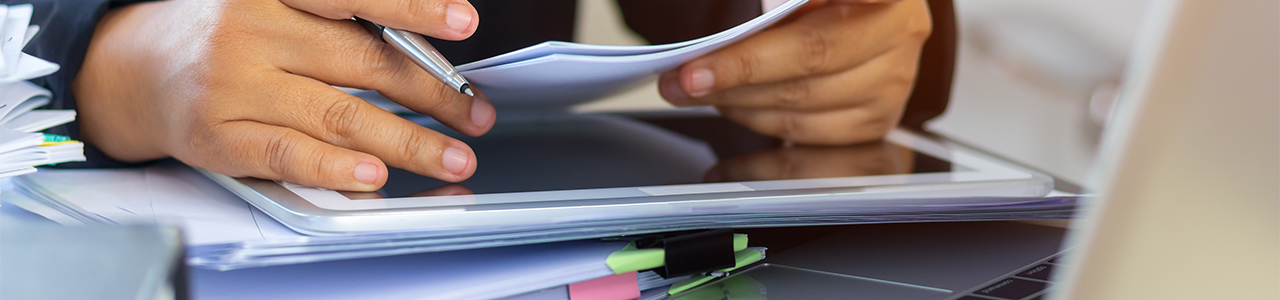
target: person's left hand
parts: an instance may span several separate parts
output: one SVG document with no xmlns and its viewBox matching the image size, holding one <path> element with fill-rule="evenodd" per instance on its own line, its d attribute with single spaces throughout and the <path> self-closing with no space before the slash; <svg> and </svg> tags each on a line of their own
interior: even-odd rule
<svg viewBox="0 0 1280 300">
<path fill-rule="evenodd" d="M 659 87 L 664 98 L 676 105 L 713 105 L 726 117 L 761 133 L 804 144 L 850 144 L 880 139 L 898 123 L 915 80 L 921 48 L 933 29 L 926 0 L 883 1 L 869 0 L 813 0 L 794 15 L 793 19 L 738 43 L 694 60 L 660 76 Z"/>
</svg>

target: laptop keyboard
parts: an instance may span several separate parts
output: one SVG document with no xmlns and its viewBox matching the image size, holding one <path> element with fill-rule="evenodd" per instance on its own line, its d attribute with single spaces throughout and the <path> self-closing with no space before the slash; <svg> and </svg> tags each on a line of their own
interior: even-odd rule
<svg viewBox="0 0 1280 300">
<path fill-rule="evenodd" d="M 1060 253 L 1035 265 L 1022 270 L 1014 274 L 1000 279 L 981 288 L 972 291 L 956 300 L 1039 300 L 1044 298 L 1052 284 L 1049 281 L 1055 268 L 1059 268 L 1058 258 L 1064 254 Z"/>
</svg>

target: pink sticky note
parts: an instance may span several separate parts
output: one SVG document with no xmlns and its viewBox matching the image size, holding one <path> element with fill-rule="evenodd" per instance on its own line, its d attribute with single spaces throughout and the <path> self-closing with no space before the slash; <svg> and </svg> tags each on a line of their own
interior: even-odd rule
<svg viewBox="0 0 1280 300">
<path fill-rule="evenodd" d="M 571 300 L 626 300 L 640 298 L 640 293 L 638 287 L 636 271 L 575 283 L 569 285 L 569 295 Z"/>
</svg>

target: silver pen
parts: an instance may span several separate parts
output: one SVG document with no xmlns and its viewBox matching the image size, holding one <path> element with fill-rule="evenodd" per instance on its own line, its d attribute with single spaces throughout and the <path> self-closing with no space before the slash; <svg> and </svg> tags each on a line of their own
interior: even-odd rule
<svg viewBox="0 0 1280 300">
<path fill-rule="evenodd" d="M 468 81 L 442 55 L 419 34 L 403 30 L 390 28 L 357 17 L 353 19 L 367 30 L 410 58 L 413 62 L 442 82 L 461 93 L 474 97 Z"/>
</svg>

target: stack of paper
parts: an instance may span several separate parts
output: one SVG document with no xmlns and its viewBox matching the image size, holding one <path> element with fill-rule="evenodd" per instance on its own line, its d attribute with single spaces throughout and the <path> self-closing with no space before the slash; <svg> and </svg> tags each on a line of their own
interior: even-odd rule
<svg viewBox="0 0 1280 300">
<path fill-rule="evenodd" d="M 418 253 L 497 247 L 694 229 L 713 228 L 902 222 L 1068 218 L 1075 209 L 1077 197 L 1035 198 L 896 199 L 882 203 L 863 201 L 848 206 L 797 214 L 742 214 L 635 220 L 590 224 L 570 223 L 514 228 L 496 228 L 443 232 L 395 232 L 332 236 L 307 236 L 294 232 L 251 206 L 239 197 L 188 167 L 175 161 L 167 161 L 139 169 L 87 170 L 47 170 L 17 178 L 14 184 L 31 198 L 12 197 L 5 201 L 63 224 L 177 223 L 182 225 L 187 239 L 189 262 L 195 266 L 222 270 Z"/>
<path fill-rule="evenodd" d="M 487 299 L 503 297 L 514 299 L 584 299 L 573 295 L 604 291 L 665 295 L 682 292 L 707 282 L 710 276 L 702 274 L 663 278 L 650 270 L 664 265 L 665 249 L 638 249 L 629 240 L 580 240 L 574 241 L 328 261 L 310 263 L 244 268 L 226 271 L 200 268 L 192 270 L 191 287 L 195 299 L 344 299 L 359 298 L 382 299 Z M 202 191 L 199 187 L 218 188 L 211 182 L 185 183 L 186 179 L 206 180 L 190 170 L 183 171 L 174 164 L 164 163 L 167 167 L 151 168 L 157 172 L 129 172 L 117 170 L 94 170 L 99 176 L 95 182 L 84 182 L 88 176 L 57 176 L 63 180 L 88 183 L 81 187 L 66 185 L 49 187 L 65 195 L 101 195 L 82 202 L 68 203 L 66 207 L 45 206 L 21 193 L 13 193 L 4 200 L 64 224 L 82 224 L 57 212 L 63 209 L 88 207 L 100 213 L 93 217 L 107 217 L 119 223 L 185 223 L 184 234 L 189 243 L 234 238 L 250 239 L 270 237 L 277 242 L 290 240 L 274 230 L 286 230 L 281 224 L 244 206 L 228 205 L 236 200 L 232 194 L 201 203 L 200 198 L 219 195 L 216 190 Z M 741 269 L 765 258 L 765 248 L 751 247 L 746 235 L 734 235 L 735 266 L 718 272 Z M 180 219 L 168 214 L 179 209 L 188 214 Z M 43 175 L 77 171 L 53 170 L 32 175 Z M 231 217 L 232 212 L 244 212 L 248 220 Z M 630 277 L 629 281 L 618 284 L 615 279 Z M 189 211 L 181 206 L 193 205 Z M 212 247 L 207 245 L 187 249 Z"/>
<path fill-rule="evenodd" d="M 192 275 L 193 296 L 198 299 L 314 299 L 491 299 L 505 297 L 509 300 L 524 299 L 636 299 L 644 292 L 654 295 L 678 294 L 705 283 L 716 277 L 702 274 L 662 277 L 655 272 L 643 270 L 662 265 L 663 258 L 659 255 L 651 258 L 648 265 L 622 265 L 611 263 L 614 257 L 634 249 L 629 243 L 590 240 L 480 249 L 254 268 L 225 271 L 195 269 Z M 738 260 L 735 266 L 721 271 L 737 270 L 764 259 L 763 247 L 746 247 L 746 235 L 739 235 L 743 242 L 735 247 Z M 608 293 L 631 295 L 627 297 L 584 297 Z"/>
<path fill-rule="evenodd" d="M 459 71 L 490 98 L 495 105 L 506 107 L 534 107 L 542 109 L 567 106 L 601 98 L 626 89 L 692 59 L 734 43 L 766 28 L 793 12 L 809 0 L 789 0 L 756 18 L 738 26 L 711 36 L 674 44 L 643 46 L 610 46 L 588 45 L 564 42 L 548 42 L 458 67 Z"/>
<path fill-rule="evenodd" d="M 51 95 L 49 91 L 26 81 L 31 79 L 48 75 L 58 70 L 58 65 L 21 52 L 23 48 L 39 30 L 39 26 L 29 25 L 33 10 L 32 4 L 10 6 L 0 6 L 0 53 L 0 131 L 0 178 L 35 172 L 34 166 L 84 160 L 82 143 L 60 136 L 38 133 L 42 130 L 73 121 L 75 117 L 75 110 L 34 110 L 49 103 Z"/>
</svg>

